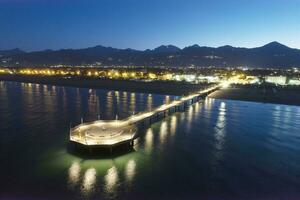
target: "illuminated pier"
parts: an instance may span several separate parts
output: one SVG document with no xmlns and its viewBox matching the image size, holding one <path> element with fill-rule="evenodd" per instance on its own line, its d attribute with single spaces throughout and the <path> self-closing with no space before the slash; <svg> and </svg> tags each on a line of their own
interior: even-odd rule
<svg viewBox="0 0 300 200">
<path fill-rule="evenodd" d="M 91 150 L 92 147 L 109 147 L 111 151 L 114 146 L 122 144 L 127 144 L 128 146 L 132 146 L 135 138 L 137 138 L 137 132 L 138 128 L 144 128 L 148 125 L 164 117 L 168 114 L 183 110 L 188 106 L 202 99 L 212 92 L 220 88 L 221 86 L 217 85 L 200 91 L 191 95 L 182 97 L 180 100 L 175 100 L 168 104 L 165 104 L 159 107 L 152 111 L 140 113 L 129 117 L 123 120 L 98 120 L 93 122 L 87 123 L 83 123 L 75 127 L 70 129 L 70 141 L 76 144 L 79 144 L 87 147 Z"/>
</svg>

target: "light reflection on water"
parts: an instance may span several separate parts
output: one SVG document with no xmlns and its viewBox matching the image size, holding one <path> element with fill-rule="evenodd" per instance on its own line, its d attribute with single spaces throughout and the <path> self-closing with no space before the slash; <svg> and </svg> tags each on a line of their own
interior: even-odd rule
<svg viewBox="0 0 300 200">
<path fill-rule="evenodd" d="M 224 151 L 223 150 L 226 137 L 226 103 L 222 101 L 219 107 L 219 112 L 216 124 L 215 131 L 215 138 L 216 142 L 215 146 L 216 150 L 216 154 L 217 160 L 218 160 L 222 159 Z"/>
<path fill-rule="evenodd" d="M 148 152 L 152 152 L 151 151 L 153 147 L 153 132 L 152 128 L 148 128 L 147 133 L 146 131 L 145 142 L 145 148 Z"/>
<path fill-rule="evenodd" d="M 119 91 L 115 91 L 116 101 L 118 108 L 120 104 L 120 96 Z"/>
<path fill-rule="evenodd" d="M 44 85 L 40 84 L 22 83 L 8 82 L 2 82 L 1 87 L 1 94 L 3 103 L 8 102 L 7 91 L 10 95 L 13 91 L 17 95 L 22 94 L 20 101 L 24 104 L 23 109 L 27 109 L 25 115 L 30 116 L 38 106 L 39 107 L 49 114 L 55 112 L 57 108 L 61 108 L 64 113 L 62 114 L 75 113 L 71 117 L 65 116 L 68 121 L 70 117 L 72 123 L 79 123 L 82 117 L 85 121 L 89 121 L 96 120 L 100 114 L 101 119 L 115 119 L 116 115 L 121 119 L 125 118 L 135 113 L 142 112 L 147 110 L 149 111 L 161 105 L 165 100 L 165 96 L 152 94 L 143 95 L 129 92 L 109 91 L 92 89 L 76 88 L 69 88 Z M 174 100 L 175 96 L 168 96 L 168 101 Z M 137 101 L 142 102 L 137 104 Z M 9 98 L 13 97 L 11 94 Z"/>
<path fill-rule="evenodd" d="M 132 159 L 131 160 L 130 159 L 126 165 L 126 167 L 125 172 L 127 181 L 130 182 L 133 180 L 134 176 L 136 173 L 136 161 Z"/>
<path fill-rule="evenodd" d="M 122 118 L 129 116 L 133 110 L 137 112 L 150 109 L 168 101 L 168 97 L 160 95 L 137 94 L 133 93 L 46 86 L 37 84 L 24 84 L 0 82 L 0 130 L 1 154 L 3 179 L 10 180 L 2 186 L 1 193 L 12 195 L 19 191 L 34 197 L 37 187 L 42 189 L 43 194 L 50 195 L 56 191 L 62 191 L 58 195 L 66 195 L 72 199 L 103 199 L 107 198 L 116 199 L 125 195 L 132 197 L 143 194 L 149 198 L 155 199 L 161 195 L 171 198 L 177 196 L 189 198 L 189 193 L 193 197 L 214 195 L 219 194 L 233 196 L 254 194 L 260 197 L 267 194 L 299 194 L 300 182 L 298 178 L 300 174 L 300 140 L 299 136 L 300 122 L 300 108 L 293 106 L 262 104 L 245 102 L 216 100 L 208 98 L 202 103 L 197 103 L 184 111 L 171 115 L 143 130 L 134 147 L 135 151 L 110 158 L 89 159 L 68 153 L 65 145 L 70 121 L 77 124 L 81 116 L 86 120 L 94 120 L 99 113 L 102 119 L 112 119 L 117 114 Z M 23 153 L 20 157 L 20 148 Z"/>
<path fill-rule="evenodd" d="M 148 94 L 147 97 L 147 110 L 151 111 L 153 108 L 151 107 L 153 107 L 152 103 L 153 105 L 153 101 L 152 94 Z"/>
<path fill-rule="evenodd" d="M 70 168 L 69 169 L 69 177 L 68 181 L 71 187 L 73 188 L 78 184 L 80 176 L 81 167 L 78 161 L 74 161 Z"/>
<path fill-rule="evenodd" d="M 136 102 L 136 97 L 135 93 L 131 93 L 130 100 L 130 107 L 129 105 L 130 111 L 131 113 L 135 113 L 136 109 L 135 110 Z"/>
<path fill-rule="evenodd" d="M 192 124 L 193 120 L 194 110 L 195 112 L 194 107 L 195 106 L 190 106 L 187 110 L 186 116 L 187 115 L 184 119 L 186 121 L 187 127 L 187 131 L 188 133 L 191 129 Z"/>
<path fill-rule="evenodd" d="M 107 173 L 104 178 L 105 183 L 104 188 L 104 192 L 108 194 L 110 194 L 114 193 L 114 192 L 116 188 L 119 177 L 118 176 L 118 172 L 116 167 L 114 166 L 112 167 L 111 168 L 107 170 Z"/>
<path fill-rule="evenodd" d="M 84 195 L 88 195 L 89 193 L 95 189 L 94 186 L 96 182 L 96 169 L 94 168 L 90 168 L 88 169 L 87 169 L 83 177 L 83 180 L 81 190 Z"/>
<path fill-rule="evenodd" d="M 162 122 L 161 123 L 159 133 L 160 143 L 162 144 L 166 142 L 166 140 L 168 133 L 168 128 L 167 123 L 168 122 L 164 121 Z"/>
<path fill-rule="evenodd" d="M 226 106 L 225 102 L 221 102 L 219 109 L 219 113 L 218 116 L 215 131 L 216 129 L 216 133 L 215 135 L 216 139 L 220 145 L 223 144 L 223 140 L 225 136 L 226 132 L 225 127 L 226 129 Z M 217 149 L 219 149 L 218 147 Z"/>
<path fill-rule="evenodd" d="M 170 131 L 171 135 L 174 135 L 176 131 L 177 123 L 177 116 L 176 115 L 172 115 L 171 118 L 170 127 Z"/>
</svg>

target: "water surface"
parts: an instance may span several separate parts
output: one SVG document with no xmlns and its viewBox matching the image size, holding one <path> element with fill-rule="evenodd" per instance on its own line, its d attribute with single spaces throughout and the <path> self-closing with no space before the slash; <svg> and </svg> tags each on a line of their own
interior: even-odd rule
<svg viewBox="0 0 300 200">
<path fill-rule="evenodd" d="M 67 139 L 70 122 L 75 125 L 83 118 L 87 122 L 98 118 L 105 119 L 125 118 L 134 113 L 152 109 L 178 97 L 150 94 L 144 94 L 116 91 L 94 90 L 8 82 L 0 82 L 0 118 L 1 182 L 0 197 L 7 198 L 92 199 L 151 199 L 155 198 L 166 199 L 199 199 L 199 197 L 213 199 L 253 199 L 257 198 L 282 199 L 300 199 L 300 107 L 235 101 L 207 99 L 190 107 L 184 112 L 173 114 L 140 132 L 141 137 L 136 140 L 133 152 L 106 158 L 86 158 L 67 153 Z"/>
</svg>

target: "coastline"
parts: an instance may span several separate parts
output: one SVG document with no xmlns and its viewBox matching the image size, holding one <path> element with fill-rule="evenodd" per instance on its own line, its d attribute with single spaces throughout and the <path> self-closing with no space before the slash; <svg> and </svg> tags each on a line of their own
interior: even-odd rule
<svg viewBox="0 0 300 200">
<path fill-rule="evenodd" d="M 41 77 L 33 76 L 5 75 L 0 75 L 0 81 L 9 81 L 16 82 L 33 83 L 50 85 L 72 87 L 87 88 L 134 92 L 143 93 L 147 93 L 167 95 L 173 95 L 177 96 L 188 95 L 202 89 L 211 84 L 193 84 L 181 82 L 169 81 L 150 81 L 152 82 L 129 80 L 117 80 L 93 78 L 84 78 L 74 77 L 70 78 L 64 77 L 57 77 L 45 76 Z M 267 85 L 259 85 L 261 86 L 249 85 L 242 86 L 240 85 L 234 85 L 229 88 L 216 91 L 209 95 L 208 97 L 218 99 L 234 100 L 267 103 L 291 105 L 300 106 L 300 87 L 278 87 Z"/>
<path fill-rule="evenodd" d="M 247 86 L 238 86 L 230 88 L 229 88 L 216 91 L 208 96 L 208 97 L 218 99 L 219 99 L 246 101 L 264 103 L 282 104 L 300 106 L 300 88 L 298 87 L 289 88 L 281 87 L 267 87 Z"/>
<path fill-rule="evenodd" d="M 8 81 L 17 82 L 32 83 L 52 85 L 59 86 L 76 87 L 83 88 L 104 89 L 109 90 L 123 91 L 143 93 L 149 93 L 167 95 L 176 95 L 174 96 L 188 95 L 195 92 L 200 90 L 204 87 L 211 85 L 209 84 L 192 84 L 180 82 L 170 81 L 155 81 L 149 82 L 129 80 L 113 80 L 109 79 L 89 78 L 80 78 L 74 77 L 70 78 L 58 77 L 45 77 L 29 76 L 7 75 L 0 75 L 0 81 Z"/>
</svg>

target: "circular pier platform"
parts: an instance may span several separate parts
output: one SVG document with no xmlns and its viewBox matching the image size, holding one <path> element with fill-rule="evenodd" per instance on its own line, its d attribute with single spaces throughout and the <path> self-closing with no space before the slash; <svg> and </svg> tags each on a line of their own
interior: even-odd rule
<svg viewBox="0 0 300 200">
<path fill-rule="evenodd" d="M 75 127 L 70 129 L 70 141 L 81 144 L 86 146 L 109 147 L 121 144 L 127 143 L 131 144 L 133 140 L 135 134 L 137 130 L 136 126 L 125 121 L 116 121 L 118 120 L 110 121 L 102 121 L 98 120 L 100 121 L 95 121 L 91 123 L 87 123 L 81 124 Z"/>
</svg>

